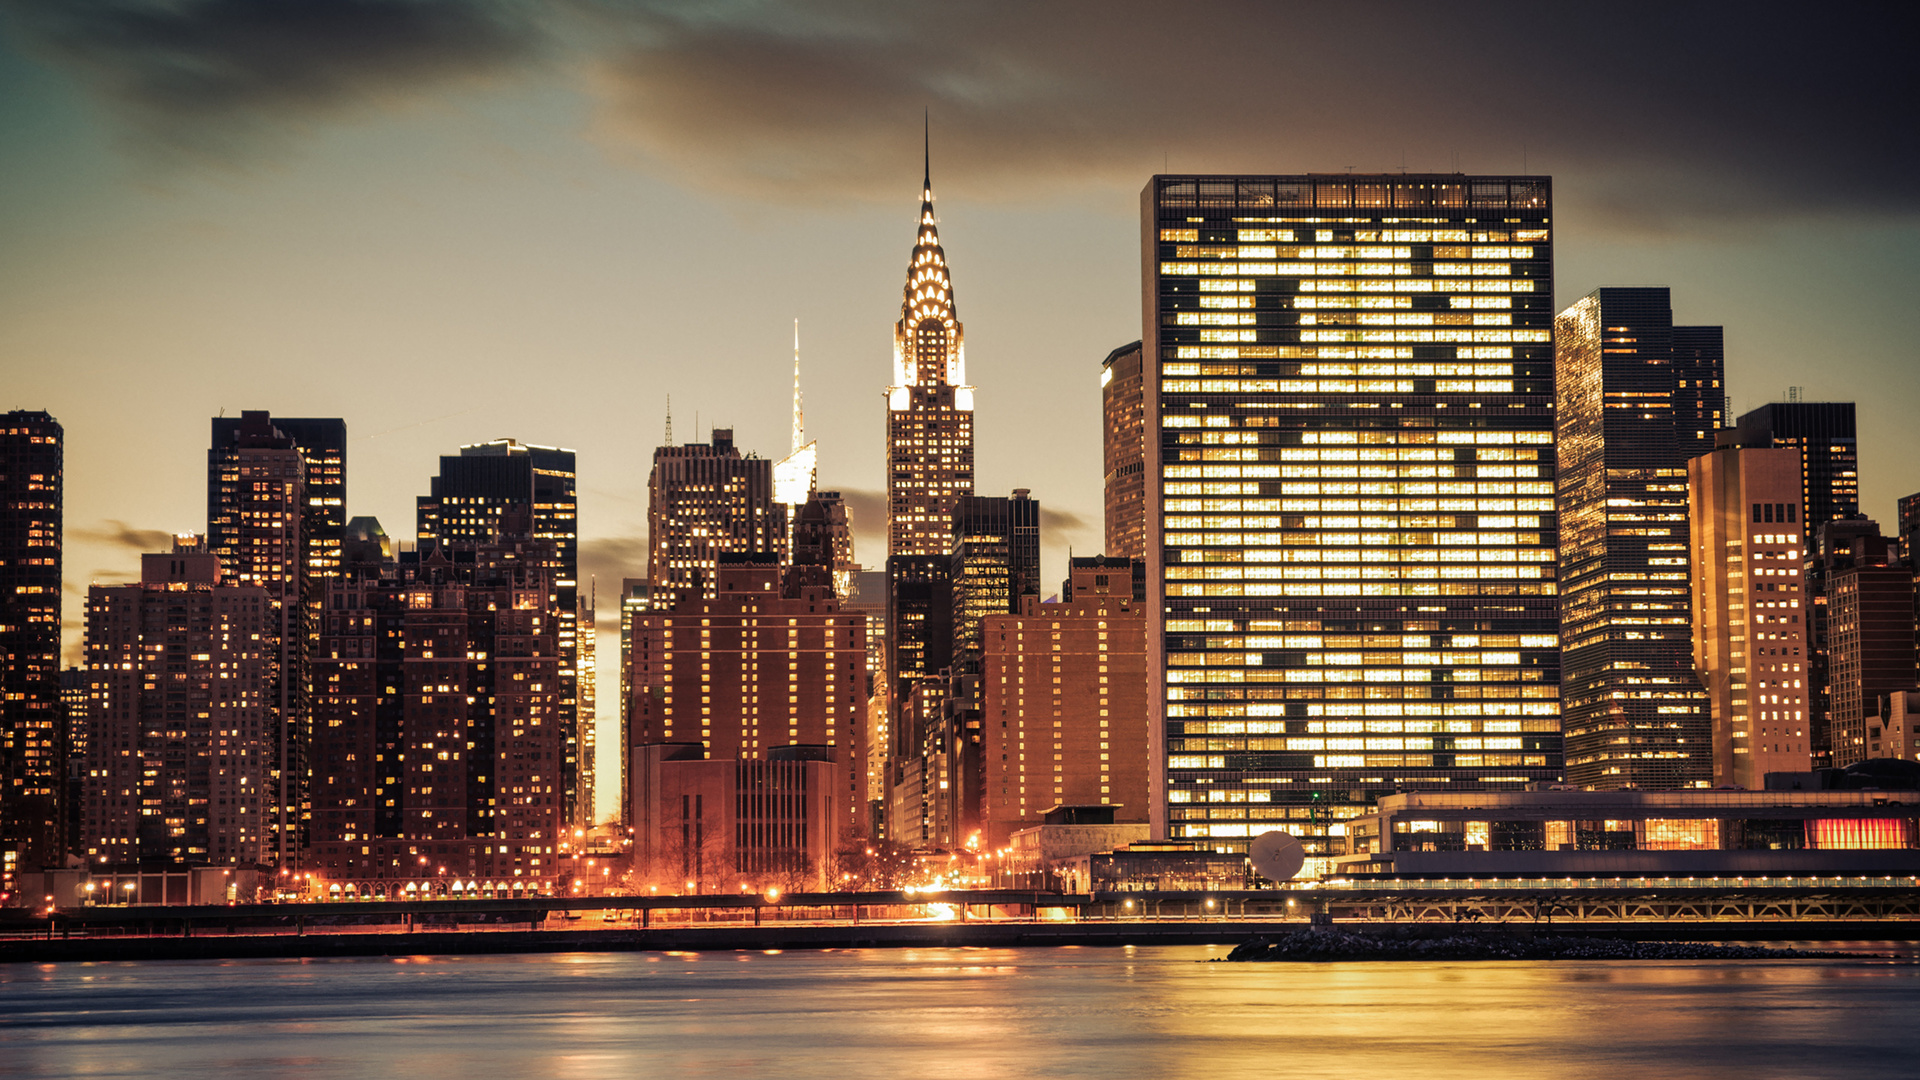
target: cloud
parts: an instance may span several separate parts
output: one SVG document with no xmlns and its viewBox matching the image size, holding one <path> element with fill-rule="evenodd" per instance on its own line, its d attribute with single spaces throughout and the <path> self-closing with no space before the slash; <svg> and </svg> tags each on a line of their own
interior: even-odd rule
<svg viewBox="0 0 1920 1080">
<path fill-rule="evenodd" d="M 1055 509 L 1042 504 L 1040 516 L 1040 521 L 1043 537 L 1057 533 L 1079 533 L 1085 531 L 1091 526 L 1082 516 L 1071 511 Z"/>
<path fill-rule="evenodd" d="M 1143 2 L 910 4 L 874 2 L 619 5 L 630 40 L 597 58 L 593 85 L 605 97 L 601 133 L 694 184 L 788 202 L 903 197 L 924 108 L 933 114 L 935 185 L 985 198 L 1075 197 L 1108 200 L 1137 190 L 1150 172 L 1187 171 L 1454 171 L 1501 172 L 1559 172 L 1579 178 L 1561 189 L 1593 214 L 1644 219 L 1652 206 L 1675 218 L 1738 218 L 1761 212 L 1913 212 L 1920 192 L 1920 149 L 1898 133 L 1914 130 L 1920 96 L 1899 36 L 1787 5 L 1615 3 L 1602 16 L 1573 5 L 1384 3 L 1355 6 L 1222 3 L 1178 11 Z"/>
<path fill-rule="evenodd" d="M 600 598 L 596 614 L 597 620 L 603 620 L 605 611 L 612 611 L 617 625 L 622 578 L 645 578 L 647 570 L 648 546 L 645 538 L 640 536 L 584 539 L 579 542 L 577 556 L 579 580 L 583 592 L 590 580 L 594 581 Z"/>
<path fill-rule="evenodd" d="M 171 550 L 174 537 L 172 533 L 164 530 L 137 528 L 117 519 L 104 519 L 99 524 L 89 527 L 80 526 L 68 527 L 65 531 L 66 543 L 81 543 L 121 548 L 138 553 L 157 553 Z"/>
<path fill-rule="evenodd" d="M 530 59 L 543 39 L 528 16 L 500 3 L 464 0 L 2 0 L 27 40 L 51 58 L 76 71 L 123 116 L 146 146 L 223 155 L 291 122 L 394 102 L 440 84 L 500 74 Z"/>
<path fill-rule="evenodd" d="M 865 567 L 878 567 L 884 565 L 886 556 L 888 508 L 888 499 L 885 491 L 841 488 L 840 493 L 847 508 L 850 524 L 855 536 L 856 557 Z"/>
</svg>

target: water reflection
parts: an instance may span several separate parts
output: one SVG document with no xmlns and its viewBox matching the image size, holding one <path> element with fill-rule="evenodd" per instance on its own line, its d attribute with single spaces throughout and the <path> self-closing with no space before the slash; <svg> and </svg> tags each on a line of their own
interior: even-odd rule
<svg viewBox="0 0 1920 1080">
<path fill-rule="evenodd" d="M 256 1077 L 759 1077 L 1057 1077 L 1390 1076 L 1415 1078 L 1836 1076 L 1870 1068 L 1903 1075 L 1920 1052 L 1920 966 L 1876 960 L 1664 963 L 1204 964 L 1225 949 L 1135 948 L 639 954 L 99 965 L 16 965 L 0 969 L 0 1074 L 14 1076 L 202 1076 L 244 1072 Z"/>
</svg>

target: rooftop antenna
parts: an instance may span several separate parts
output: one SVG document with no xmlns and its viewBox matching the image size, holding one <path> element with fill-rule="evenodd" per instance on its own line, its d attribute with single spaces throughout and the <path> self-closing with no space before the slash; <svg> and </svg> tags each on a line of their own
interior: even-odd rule
<svg viewBox="0 0 1920 1080">
<path fill-rule="evenodd" d="M 670 448 L 674 445 L 671 403 L 671 397 L 669 393 L 666 400 L 665 445 Z"/>
</svg>

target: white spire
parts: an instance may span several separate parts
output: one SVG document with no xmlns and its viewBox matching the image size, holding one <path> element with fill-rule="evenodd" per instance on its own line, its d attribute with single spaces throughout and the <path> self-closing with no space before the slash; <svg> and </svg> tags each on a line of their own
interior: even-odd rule
<svg viewBox="0 0 1920 1080">
<path fill-rule="evenodd" d="M 805 444 L 801 386 L 800 381 L 800 356 L 798 326 L 798 319 L 794 318 L 794 361 L 793 410 L 791 451 L 798 452 Z"/>
</svg>

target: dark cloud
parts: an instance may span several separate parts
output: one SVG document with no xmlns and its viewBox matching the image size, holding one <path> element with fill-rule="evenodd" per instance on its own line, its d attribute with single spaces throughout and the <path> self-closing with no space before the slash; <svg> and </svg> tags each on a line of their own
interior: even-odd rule
<svg viewBox="0 0 1920 1080">
<path fill-rule="evenodd" d="M 595 620 L 605 622 L 606 612 L 612 612 L 614 624 L 618 623 L 619 598 L 622 578 L 645 578 L 647 570 L 647 540 L 643 537 L 590 538 L 580 541 L 577 556 L 579 580 L 583 594 L 590 580 L 595 583 L 598 597 Z"/>
<path fill-rule="evenodd" d="M 137 528 L 117 519 L 106 519 L 93 526 L 72 526 L 65 530 L 66 542 L 118 547 L 137 553 L 158 553 L 172 550 L 173 534 L 165 530 Z"/>
<path fill-rule="evenodd" d="M 27 38 L 54 59 L 78 71 L 152 144 L 172 149 L 222 152 L 293 120 L 397 100 L 439 83 L 503 72 L 534 54 L 539 39 L 529 19 L 502 4 L 472 0 L 0 0 Z"/>
<path fill-rule="evenodd" d="M 933 112 L 936 182 L 980 196 L 1136 191 L 1149 172 L 1178 171 L 1431 171 L 1521 172 L 1563 173 L 1562 194 L 1600 213 L 1738 217 L 1757 212 L 1913 211 L 1920 183 L 1913 131 L 1920 92 L 1901 34 L 1876 31 L 1865 8 L 1850 15 L 1772 4 L 1611 3 L 1600 9 L 1575 5 L 1378 3 L 1359 5 L 1221 3 L 1175 9 L 1142 2 L 914 4 L 872 3 L 625 5 L 633 43 L 608 53 L 599 68 L 609 133 L 698 184 L 793 200 L 898 195 L 902 170 L 914 166 L 922 109 Z"/>
<path fill-rule="evenodd" d="M 887 538 L 886 528 L 888 507 L 887 496 L 884 491 L 840 488 L 840 493 L 846 505 L 850 524 L 856 539 L 856 557 L 864 566 L 877 567 L 884 564 Z"/>
<path fill-rule="evenodd" d="M 1043 537 L 1058 533 L 1079 533 L 1089 528 L 1089 523 L 1080 515 L 1071 511 L 1050 508 L 1043 502 L 1041 509 L 1040 521 Z"/>
</svg>

